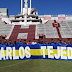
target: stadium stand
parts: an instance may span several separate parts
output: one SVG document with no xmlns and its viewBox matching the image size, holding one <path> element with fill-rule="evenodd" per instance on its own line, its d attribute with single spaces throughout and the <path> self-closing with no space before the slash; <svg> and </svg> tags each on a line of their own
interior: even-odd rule
<svg viewBox="0 0 72 72">
<path fill-rule="evenodd" d="M 35 25 L 30 25 L 29 28 L 24 28 L 25 29 L 21 28 L 21 25 L 15 25 L 11 35 L 9 39 L 13 39 L 16 40 L 18 38 L 24 37 L 23 39 L 25 38 L 26 39 L 27 38 L 27 39 L 34 39 L 35 38 Z M 27 36 L 27 33 L 28 33 L 28 36 Z M 25 33 L 24 35 L 23 33 Z M 19 34 L 20 33 L 20 34 Z M 20 35 L 21 35 L 21 36 Z M 25 37 L 24 36 L 25 36 Z M 26 36 L 27 36 L 27 37 Z"/>
<path fill-rule="evenodd" d="M 0 21 L 0 37 L 2 35 L 6 35 L 7 36 L 6 39 L 9 39 L 9 35 L 10 35 L 13 29 L 14 25 L 5 24 L 3 21 Z"/>
<path fill-rule="evenodd" d="M 71 26 L 72 24 L 68 21 L 58 21 L 61 27 L 59 27 L 60 35 L 61 33 L 62 38 L 72 38 L 72 32 L 71 28 L 72 30 Z"/>
<path fill-rule="evenodd" d="M 0 21 L 0 37 L 2 35 L 6 35 L 7 37 L 5 38 L 10 40 L 14 39 L 12 40 L 21 39 L 19 38 L 24 39 L 32 40 L 35 39 L 39 39 L 39 35 L 42 34 L 44 35 L 44 39 L 47 40 L 53 39 L 52 38 L 56 40 L 57 39 L 62 39 L 67 40 L 68 39 L 72 39 L 72 21 L 70 20 L 65 21 L 67 20 L 59 20 L 55 21 L 60 25 L 57 27 L 53 26 L 54 20 L 50 20 L 45 24 L 31 25 L 26 26 L 20 25 L 14 25 L 6 24 L 2 21 Z"/>
<path fill-rule="evenodd" d="M 59 38 L 58 35 L 56 28 L 55 28 L 51 25 L 53 24 L 49 22 L 49 23 L 41 25 L 42 24 L 38 25 L 37 26 L 37 30 L 36 30 L 38 34 L 43 34 L 47 37 L 45 38 Z"/>
</svg>

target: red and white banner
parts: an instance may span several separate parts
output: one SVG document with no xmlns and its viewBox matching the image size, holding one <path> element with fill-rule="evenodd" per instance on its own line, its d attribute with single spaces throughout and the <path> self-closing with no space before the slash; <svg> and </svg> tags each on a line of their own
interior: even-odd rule
<svg viewBox="0 0 72 72">
<path fill-rule="evenodd" d="M 51 20 L 51 17 L 44 17 L 44 20 Z"/>
<path fill-rule="evenodd" d="M 65 20 L 67 18 L 65 17 L 58 17 L 58 20 Z"/>
</svg>

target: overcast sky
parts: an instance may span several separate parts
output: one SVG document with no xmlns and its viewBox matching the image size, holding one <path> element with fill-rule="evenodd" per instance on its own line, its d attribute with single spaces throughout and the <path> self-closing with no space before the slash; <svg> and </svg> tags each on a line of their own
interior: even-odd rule
<svg viewBox="0 0 72 72">
<path fill-rule="evenodd" d="M 51 14 L 52 15 L 63 14 L 72 15 L 72 0 L 32 0 L 32 7 L 35 8 L 36 8 L 37 12 L 38 10 L 39 15 L 46 15 Z M 20 6 L 21 1 L 20 3 L 21 0 L 0 0 L 0 8 L 8 8 L 9 14 L 10 15 L 16 15 L 20 13 L 20 8 L 21 4 Z"/>
</svg>

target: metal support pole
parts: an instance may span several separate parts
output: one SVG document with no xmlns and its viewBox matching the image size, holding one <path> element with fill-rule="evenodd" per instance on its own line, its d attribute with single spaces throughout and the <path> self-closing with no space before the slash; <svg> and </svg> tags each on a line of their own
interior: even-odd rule
<svg viewBox="0 0 72 72">
<path fill-rule="evenodd" d="M 31 0 L 30 1 L 30 10 L 31 8 Z"/>
<path fill-rule="evenodd" d="M 21 0 L 21 14 L 23 14 L 23 0 Z"/>
<path fill-rule="evenodd" d="M 27 24 L 27 20 L 28 8 L 28 0 L 24 0 L 25 4 L 25 17 L 24 20 L 26 26 Z"/>
</svg>

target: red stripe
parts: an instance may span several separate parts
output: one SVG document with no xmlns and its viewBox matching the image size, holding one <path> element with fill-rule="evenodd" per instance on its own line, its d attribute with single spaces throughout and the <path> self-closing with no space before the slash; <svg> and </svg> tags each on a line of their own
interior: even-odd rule
<svg viewBox="0 0 72 72">
<path fill-rule="evenodd" d="M 58 27 L 56 27 L 60 40 L 62 38 Z"/>
</svg>

